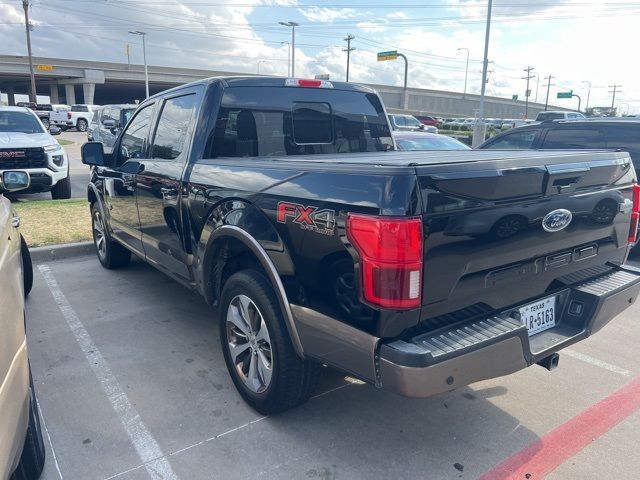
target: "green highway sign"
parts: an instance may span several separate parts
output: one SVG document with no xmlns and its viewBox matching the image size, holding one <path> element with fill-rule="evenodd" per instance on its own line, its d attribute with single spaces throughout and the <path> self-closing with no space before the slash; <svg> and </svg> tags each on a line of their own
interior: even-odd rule
<svg viewBox="0 0 640 480">
<path fill-rule="evenodd" d="M 513 101 L 517 101 L 518 99 L 518 95 L 516 94 L 514 95 L 512 95 L 512 99 Z"/>
<path fill-rule="evenodd" d="M 398 54 L 397 50 L 393 50 L 395 51 L 390 51 L 378 52 L 377 55 L 377 61 L 395 60 L 398 56 Z"/>
<path fill-rule="evenodd" d="M 572 98 L 573 95 L 573 91 L 569 91 L 567 92 L 558 92 L 557 94 L 557 98 L 559 99 L 563 99 Z"/>
</svg>

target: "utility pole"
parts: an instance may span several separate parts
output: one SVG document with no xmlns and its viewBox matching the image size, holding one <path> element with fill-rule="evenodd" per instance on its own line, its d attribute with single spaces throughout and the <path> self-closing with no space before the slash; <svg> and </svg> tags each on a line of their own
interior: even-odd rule
<svg viewBox="0 0 640 480">
<path fill-rule="evenodd" d="M 462 50 L 466 51 L 466 61 L 465 76 L 464 89 L 463 98 L 466 98 L 467 86 L 468 73 L 469 61 L 469 49 L 465 47 L 461 47 L 456 50 L 460 51 Z"/>
<path fill-rule="evenodd" d="M 589 102 L 591 86 L 591 82 L 589 81 L 583 81 L 580 83 L 587 83 L 588 85 L 588 89 L 586 101 L 585 112 L 588 110 L 589 106 Z"/>
<path fill-rule="evenodd" d="M 355 38 L 353 35 L 349 34 L 344 39 L 347 43 L 347 48 L 342 50 L 347 53 L 346 79 L 347 84 L 349 81 L 350 57 L 351 50 L 352 51 L 356 49 L 355 47 L 351 47 L 351 41 Z"/>
<path fill-rule="evenodd" d="M 525 121 L 528 117 L 528 100 L 530 95 L 530 91 L 529 86 L 530 79 L 534 78 L 536 76 L 531 74 L 531 71 L 534 70 L 534 67 L 528 66 L 524 71 L 526 72 L 527 76 L 522 78 L 526 80 L 525 103 Z"/>
<path fill-rule="evenodd" d="M 292 37 L 291 38 L 291 52 L 292 50 L 291 59 L 291 77 L 295 77 L 295 27 L 300 25 L 298 23 L 291 21 L 286 22 L 279 22 L 279 24 L 291 28 Z"/>
<path fill-rule="evenodd" d="M 128 42 L 125 47 L 127 59 L 127 66 L 130 67 L 130 45 Z"/>
<path fill-rule="evenodd" d="M 615 85 L 609 86 L 609 88 L 613 88 L 613 90 L 608 92 L 613 94 L 612 99 L 612 110 L 614 109 L 615 105 L 615 104 L 616 93 L 621 93 L 621 90 L 618 90 L 623 86 L 621 85 L 613 84 Z"/>
<path fill-rule="evenodd" d="M 546 97 L 545 104 L 545 109 L 543 110 L 547 111 L 548 109 L 548 105 L 549 95 L 550 91 L 551 81 L 554 77 L 552 75 L 550 75 L 544 79 L 548 80 Z"/>
<path fill-rule="evenodd" d="M 149 97 L 149 84 L 148 71 L 146 53 L 146 44 L 145 42 L 146 32 L 140 31 L 129 31 L 130 34 L 137 35 L 142 37 L 143 51 L 144 70 L 145 76 L 145 89 L 146 95 L 145 99 Z"/>
<path fill-rule="evenodd" d="M 490 30 L 492 7 L 492 0 L 488 0 L 485 39 L 484 49 L 483 68 L 481 90 L 479 105 L 478 119 L 479 121 L 474 125 L 473 132 L 472 146 L 476 147 L 485 140 L 486 126 L 484 122 L 484 114 L 485 94 L 487 81 L 488 59 L 488 55 L 490 34 Z"/>
<path fill-rule="evenodd" d="M 535 99 L 535 103 L 538 103 L 538 96 L 539 82 L 540 78 L 539 74 L 537 74 L 535 75 L 537 80 L 536 83 L 536 90 Z"/>
<path fill-rule="evenodd" d="M 32 53 L 30 34 L 30 30 L 31 26 L 29 20 L 29 16 L 28 12 L 29 6 L 29 0 L 24 0 L 22 1 L 25 17 L 25 22 L 27 45 L 29 66 L 30 70 L 30 84 L 29 101 L 36 103 L 37 101 L 37 97 L 35 81 Z"/>
</svg>

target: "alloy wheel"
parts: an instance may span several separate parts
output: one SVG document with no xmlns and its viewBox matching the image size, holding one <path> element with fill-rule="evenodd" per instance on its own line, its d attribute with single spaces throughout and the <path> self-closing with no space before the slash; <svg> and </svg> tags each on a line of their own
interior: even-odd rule
<svg viewBox="0 0 640 480">
<path fill-rule="evenodd" d="M 265 321 L 262 314 L 254 302 L 248 296 L 240 294 L 234 297 L 229 304 L 226 317 L 226 328 L 228 349 L 233 364 L 239 377 L 249 390 L 255 393 L 262 393 L 270 386 L 273 370 L 273 362 L 271 341 Z"/>
</svg>

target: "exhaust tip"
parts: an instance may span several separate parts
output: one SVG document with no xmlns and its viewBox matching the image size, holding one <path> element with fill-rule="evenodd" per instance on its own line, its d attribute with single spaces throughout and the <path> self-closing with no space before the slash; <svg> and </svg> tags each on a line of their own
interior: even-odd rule
<svg viewBox="0 0 640 480">
<path fill-rule="evenodd" d="M 550 371 L 551 371 L 558 367 L 559 363 L 559 355 L 558 353 L 554 353 L 547 357 L 546 357 L 538 362 L 536 363 L 539 365 L 545 368 Z"/>
</svg>

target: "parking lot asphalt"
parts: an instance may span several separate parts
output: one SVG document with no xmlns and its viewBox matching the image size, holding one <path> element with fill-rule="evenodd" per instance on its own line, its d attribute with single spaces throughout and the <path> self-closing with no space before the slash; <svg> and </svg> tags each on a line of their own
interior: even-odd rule
<svg viewBox="0 0 640 480">
<path fill-rule="evenodd" d="M 42 479 L 239 479 L 243 478 L 324 479 L 421 479 L 504 478 L 495 467 L 515 457 L 519 465 L 532 469 L 523 478 L 578 479 L 597 478 L 632 479 L 640 469 L 640 410 L 627 411 L 614 393 L 637 380 L 639 373 L 640 305 L 634 305 L 597 334 L 561 355 L 559 368 L 550 373 L 537 365 L 518 373 L 426 399 L 405 399 L 327 369 L 314 399 L 291 411 L 265 419 L 245 405 L 237 394 L 225 368 L 218 337 L 216 312 L 197 296 L 137 259 L 126 269 L 111 272 L 101 268 L 94 255 L 35 266 L 35 284 L 27 303 L 28 344 L 35 384 L 46 428 L 47 462 Z M 545 471 L 535 453 L 549 448 L 561 459 Z M 589 430 L 602 413 L 621 417 L 599 433 Z M 567 445 L 579 445 L 576 451 L 567 450 Z M 592 409 L 595 417 L 584 416 Z"/>
<path fill-rule="evenodd" d="M 74 143 L 63 146 L 68 156 L 70 164 L 71 188 L 71 194 L 72 198 L 86 198 L 87 192 L 86 188 L 90 177 L 89 167 L 81 163 L 80 147 L 87 141 L 87 134 L 80 132 L 72 131 L 66 131 L 53 138 L 67 140 Z M 11 196 L 19 201 L 36 200 L 51 200 L 51 194 L 48 192 L 45 193 L 31 194 L 24 194 L 16 193 Z"/>
</svg>

